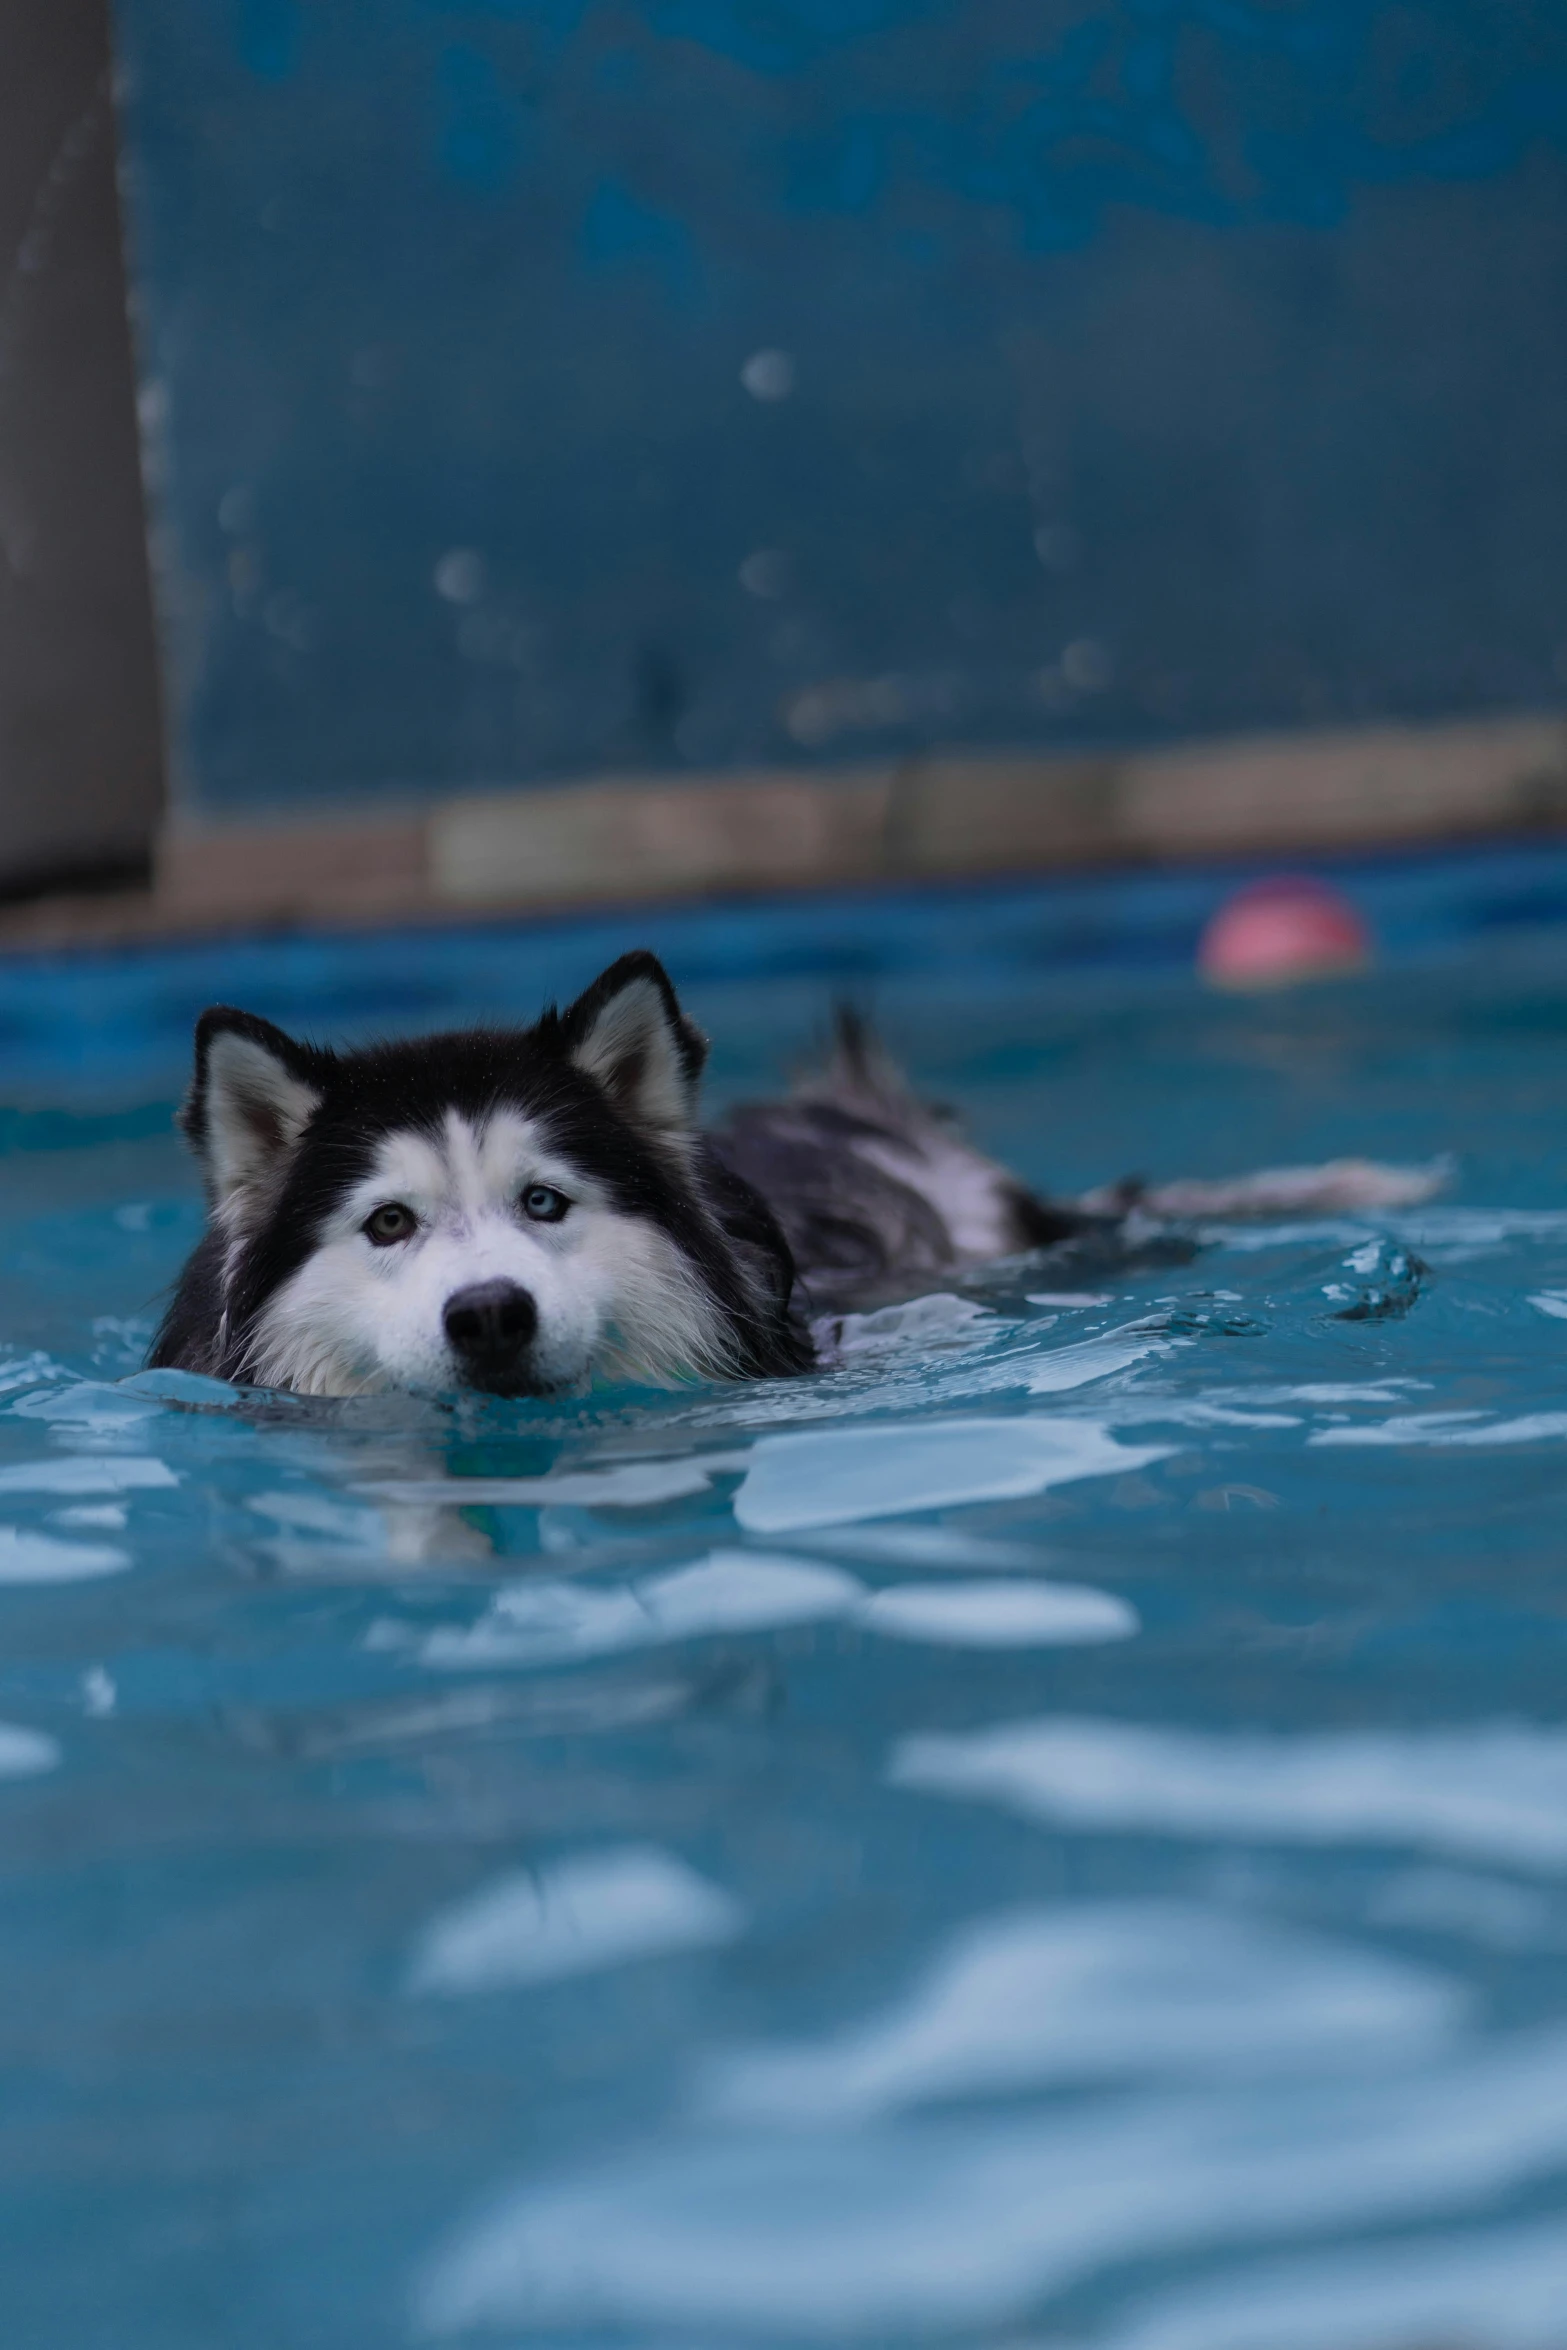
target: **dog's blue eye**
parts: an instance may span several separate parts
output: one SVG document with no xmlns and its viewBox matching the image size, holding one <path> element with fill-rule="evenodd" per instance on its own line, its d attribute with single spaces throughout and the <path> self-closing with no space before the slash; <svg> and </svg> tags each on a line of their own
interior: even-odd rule
<svg viewBox="0 0 1567 2350">
<path fill-rule="evenodd" d="M 416 1229 L 417 1220 L 412 1211 L 400 1203 L 386 1203 L 376 1209 L 361 1229 L 374 1246 L 384 1247 L 409 1238 Z"/>
<path fill-rule="evenodd" d="M 537 1184 L 527 1188 L 522 1195 L 521 1203 L 524 1213 L 532 1220 L 543 1222 L 558 1222 L 566 1215 L 570 1202 L 563 1193 L 547 1185 Z"/>
</svg>

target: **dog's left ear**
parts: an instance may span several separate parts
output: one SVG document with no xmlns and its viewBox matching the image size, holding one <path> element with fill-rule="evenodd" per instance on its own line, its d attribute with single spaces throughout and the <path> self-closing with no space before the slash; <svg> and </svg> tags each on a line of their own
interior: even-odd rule
<svg viewBox="0 0 1567 2350">
<path fill-rule="evenodd" d="M 649 951 L 630 952 L 608 968 L 560 1018 L 568 1059 L 602 1087 L 619 1113 L 633 1124 L 666 1133 L 687 1133 L 696 1123 L 699 1080 L 708 1050 L 706 1039 L 683 1014 L 666 971 Z"/>
</svg>

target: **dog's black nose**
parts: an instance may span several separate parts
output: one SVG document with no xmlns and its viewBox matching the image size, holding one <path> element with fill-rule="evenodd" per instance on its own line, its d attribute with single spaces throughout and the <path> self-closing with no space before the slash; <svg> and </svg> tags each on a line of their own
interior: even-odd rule
<svg viewBox="0 0 1567 2350">
<path fill-rule="evenodd" d="M 536 1334 L 538 1318 L 535 1300 L 527 1290 L 507 1279 L 495 1279 L 466 1287 L 450 1296 L 444 1310 L 444 1328 L 450 1345 L 465 1364 L 480 1369 L 495 1369 L 513 1363 Z"/>
</svg>

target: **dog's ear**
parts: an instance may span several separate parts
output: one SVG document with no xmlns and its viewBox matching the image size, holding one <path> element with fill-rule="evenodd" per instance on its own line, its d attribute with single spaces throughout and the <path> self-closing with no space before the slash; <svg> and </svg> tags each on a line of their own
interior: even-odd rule
<svg viewBox="0 0 1567 2350">
<path fill-rule="evenodd" d="M 191 1088 L 179 1120 L 202 1166 L 212 1209 L 243 1221 L 247 1208 L 262 1203 L 275 1192 L 308 1122 L 321 1101 L 319 1077 L 323 1057 L 298 1044 L 266 1020 L 222 1005 L 204 1011 L 195 1030 L 195 1070 Z"/>
<path fill-rule="evenodd" d="M 707 1040 L 683 1014 L 668 975 L 650 951 L 629 952 L 610 967 L 561 1016 L 561 1037 L 570 1062 L 597 1081 L 621 1115 L 633 1124 L 668 1134 L 688 1132 L 696 1122 L 699 1080 L 707 1054 Z"/>
</svg>

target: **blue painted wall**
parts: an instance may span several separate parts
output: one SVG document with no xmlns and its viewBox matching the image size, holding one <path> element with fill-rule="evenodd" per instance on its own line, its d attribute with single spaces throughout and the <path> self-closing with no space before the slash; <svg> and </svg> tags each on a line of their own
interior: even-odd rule
<svg viewBox="0 0 1567 2350">
<path fill-rule="evenodd" d="M 179 790 L 215 812 L 641 768 L 838 759 L 937 742 L 1082 742 L 1555 703 L 1567 671 L 1567 6 L 1512 0 L 736 0 L 118 0 L 138 300 Z"/>
</svg>

